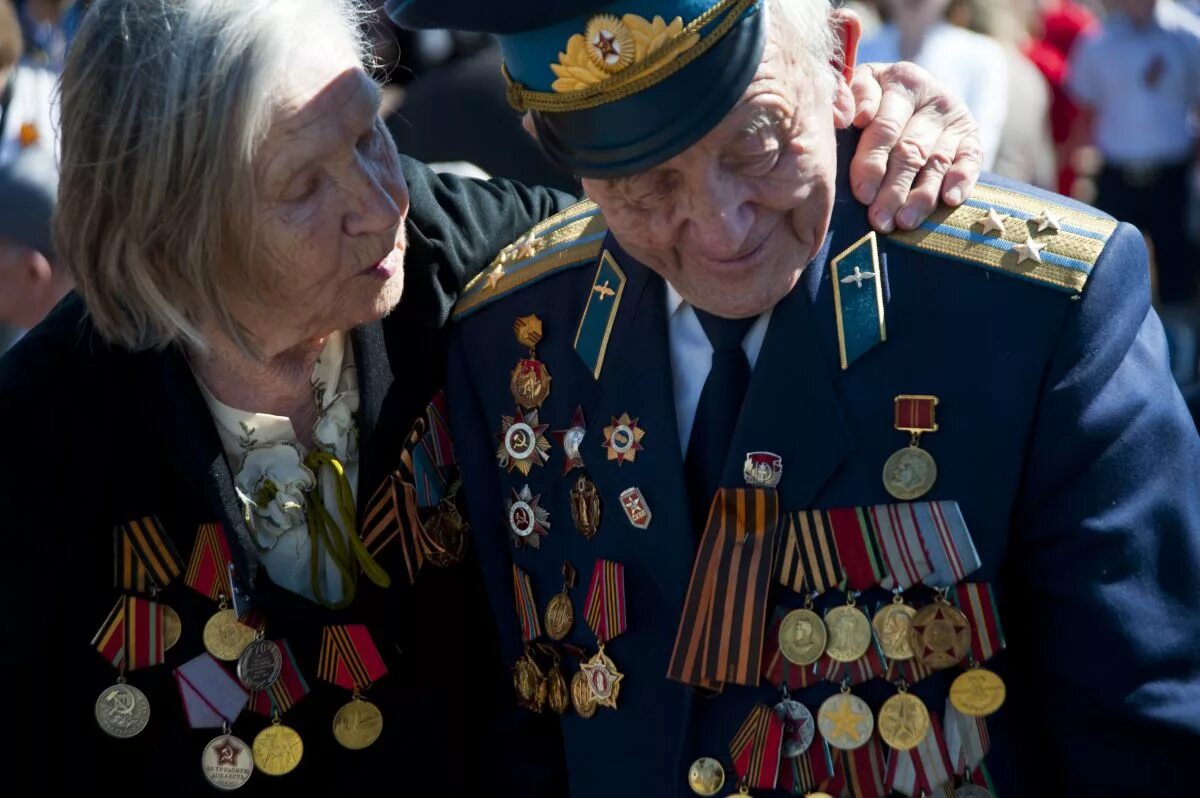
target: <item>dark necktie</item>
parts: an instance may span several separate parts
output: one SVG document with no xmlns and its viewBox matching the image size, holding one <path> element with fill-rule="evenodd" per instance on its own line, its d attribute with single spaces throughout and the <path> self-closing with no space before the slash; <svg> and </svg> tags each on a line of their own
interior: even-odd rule
<svg viewBox="0 0 1200 798">
<path fill-rule="evenodd" d="M 713 348 L 712 365 L 703 387 L 690 437 L 685 464 L 685 471 L 694 527 L 698 534 L 703 530 L 713 496 L 718 487 L 751 375 L 749 363 L 741 344 L 756 318 L 726 319 L 695 309 L 696 314 Z"/>
</svg>

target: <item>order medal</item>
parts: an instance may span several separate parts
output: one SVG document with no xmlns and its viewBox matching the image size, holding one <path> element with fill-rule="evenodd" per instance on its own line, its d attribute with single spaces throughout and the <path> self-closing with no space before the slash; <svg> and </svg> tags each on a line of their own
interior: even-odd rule
<svg viewBox="0 0 1200 798">
<path fill-rule="evenodd" d="M 910 643 L 916 657 L 928 667 L 937 670 L 949 668 L 961 662 L 970 650 L 970 625 L 963 613 L 943 600 L 939 600 L 917 611 L 911 622 Z"/>
<path fill-rule="evenodd" d="M 511 373 L 510 388 L 514 400 L 520 407 L 530 410 L 540 407 L 550 394 L 551 377 L 545 365 L 536 358 L 536 346 L 542 338 L 542 322 L 535 314 L 518 318 L 514 324 L 514 333 L 519 343 L 529 348 L 529 357 L 520 360 Z"/>
</svg>

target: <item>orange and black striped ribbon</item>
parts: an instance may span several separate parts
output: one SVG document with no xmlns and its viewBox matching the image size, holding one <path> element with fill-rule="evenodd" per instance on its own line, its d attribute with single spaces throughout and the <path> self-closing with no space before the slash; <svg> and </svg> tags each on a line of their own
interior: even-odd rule
<svg viewBox="0 0 1200 798">
<path fill-rule="evenodd" d="M 884 798 L 891 791 L 885 787 L 885 759 L 883 749 L 877 737 L 872 736 L 864 746 L 853 750 L 836 752 L 834 757 L 835 775 L 833 779 L 826 787 L 831 795 L 847 794 L 860 798 Z"/>
<path fill-rule="evenodd" d="M 821 593 L 843 586 L 845 578 L 832 529 L 826 523 L 821 511 L 801 511 L 789 514 L 786 523 L 786 533 L 779 557 L 778 582 L 800 594 Z"/>
<path fill-rule="evenodd" d="M 387 668 L 366 626 L 358 624 L 354 625 L 331 625 L 324 628 L 317 674 L 322 680 L 350 690 L 364 690 L 387 673 Z"/>
<path fill-rule="evenodd" d="M 276 641 L 283 655 L 282 667 L 278 679 L 265 691 L 251 691 L 249 699 L 249 708 L 255 713 L 269 717 L 286 712 L 307 695 L 310 689 L 299 668 L 289 643 L 285 640 Z"/>
<path fill-rule="evenodd" d="M 627 624 L 624 568 L 622 564 L 606 560 L 596 560 L 585 604 L 585 616 L 599 643 L 605 643 L 617 637 L 626 630 Z"/>
<path fill-rule="evenodd" d="M 783 655 L 779 645 L 779 634 L 782 621 L 788 612 L 787 608 L 777 608 L 766 634 L 763 664 L 763 675 L 774 687 L 785 687 L 789 690 L 803 689 L 821 680 L 820 673 L 824 672 L 827 655 L 823 655 L 814 665 L 800 666 L 791 662 Z"/>
<path fill-rule="evenodd" d="M 118 589 L 145 594 L 152 593 L 164 588 L 183 571 L 183 562 L 173 543 L 166 534 L 157 518 L 149 516 L 119 524 L 114 527 L 114 584 Z"/>
<path fill-rule="evenodd" d="M 777 785 L 782 755 L 782 745 L 785 728 L 782 718 L 766 705 L 759 702 L 751 711 L 730 743 L 730 754 L 741 785 L 751 789 L 774 789 Z"/>
<path fill-rule="evenodd" d="M 818 734 L 807 750 L 797 758 L 785 758 L 781 764 L 778 788 L 788 791 L 791 795 L 806 795 L 812 792 L 824 791 L 834 775 L 834 765 L 830 747 Z"/>
<path fill-rule="evenodd" d="M 120 669 L 124 666 L 125 652 L 125 635 L 124 631 L 125 613 L 125 596 L 120 596 L 116 603 L 92 640 L 92 644 L 105 660 L 110 662 L 114 668 Z"/>
<path fill-rule="evenodd" d="M 534 598 L 531 580 L 528 574 L 514 564 L 512 567 L 513 571 L 514 600 L 517 614 L 520 623 L 523 642 L 529 643 L 541 636 L 542 632 L 536 602 Z"/>
<path fill-rule="evenodd" d="M 767 605 L 779 519 L 778 494 L 772 489 L 723 488 L 716 492 L 695 562 L 667 675 L 678 682 L 715 689 L 726 683 L 753 686 L 759 682 L 768 609 Z"/>
<path fill-rule="evenodd" d="M 184 580 L 186 584 L 198 592 L 214 601 L 230 597 L 232 593 L 229 575 L 229 565 L 231 561 L 231 554 L 221 524 L 207 523 L 199 525 Z"/>
<path fill-rule="evenodd" d="M 92 644 L 103 657 L 117 668 L 132 671 L 160 664 L 164 661 L 163 606 L 156 602 L 132 596 L 122 596 L 118 601 L 93 639 Z"/>
</svg>

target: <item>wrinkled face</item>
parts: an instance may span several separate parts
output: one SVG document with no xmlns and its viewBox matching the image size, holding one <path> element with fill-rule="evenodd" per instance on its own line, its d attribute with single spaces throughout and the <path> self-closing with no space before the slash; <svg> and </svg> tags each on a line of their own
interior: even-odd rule
<svg viewBox="0 0 1200 798">
<path fill-rule="evenodd" d="M 235 316 L 258 336 L 285 346 L 378 319 L 397 306 L 403 290 L 404 223 L 410 201 L 394 145 L 378 115 L 380 92 L 349 51 L 342 56 L 311 47 L 297 49 L 289 70 L 288 85 L 277 94 L 273 116 L 254 169 L 258 196 L 255 267 L 262 276 L 257 285 L 239 291 L 233 303 Z"/>
<path fill-rule="evenodd" d="M 670 282 L 689 303 L 727 319 L 758 315 L 786 296 L 824 240 L 832 208 L 836 168 L 835 119 L 831 82 L 814 73 L 809 58 L 794 46 L 783 45 L 780 25 L 770 25 L 761 66 L 740 100 L 723 121 L 692 147 L 655 168 L 624 179 L 583 179 L 586 194 L 600 206 L 615 237 L 631 254 Z"/>
</svg>

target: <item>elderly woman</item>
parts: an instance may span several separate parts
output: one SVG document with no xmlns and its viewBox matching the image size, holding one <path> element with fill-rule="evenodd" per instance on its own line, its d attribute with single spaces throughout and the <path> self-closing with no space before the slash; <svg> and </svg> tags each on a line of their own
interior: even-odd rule
<svg viewBox="0 0 1200 798">
<path fill-rule="evenodd" d="M 455 511 L 456 474 L 441 401 L 445 316 L 465 282 L 526 227 L 576 200 L 550 191 L 441 177 L 398 155 L 378 119 L 379 91 L 364 71 L 358 6 L 348 0 L 98 0 L 82 23 L 63 75 L 63 153 L 56 247 L 79 289 L 0 363 L 0 412 L 10 432 L 0 466 L 0 514 L 6 531 L 4 648 L 0 661 L 21 769 L 43 784 L 103 784 L 126 795 L 207 794 L 212 788 L 305 793 L 435 789 L 444 795 L 512 794 L 524 768 L 559 767 L 555 748 L 522 748 L 498 727 L 506 698 L 489 616 L 471 562 L 462 564 L 464 520 Z M 863 84 L 868 117 L 880 102 L 889 116 L 862 166 L 865 181 L 898 186 L 879 192 L 899 208 L 913 172 L 886 160 L 887 133 L 915 123 L 937 131 L 961 121 L 912 108 L 947 104 L 902 70 Z M 974 138 L 958 127 L 965 167 L 955 179 L 970 184 Z"/>
</svg>

